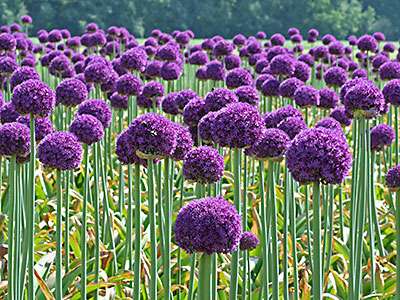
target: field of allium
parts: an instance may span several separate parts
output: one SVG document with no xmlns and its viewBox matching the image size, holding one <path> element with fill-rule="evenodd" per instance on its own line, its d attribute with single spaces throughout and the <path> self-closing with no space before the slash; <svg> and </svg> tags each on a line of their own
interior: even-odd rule
<svg viewBox="0 0 400 300">
<path fill-rule="evenodd" d="M 268 36 L 263 32 L 247 37 L 238 33 L 232 40 L 217 36 L 197 40 L 191 30 L 166 33 L 155 29 L 147 39 L 137 40 L 126 28 L 114 27 L 103 29 L 91 22 L 81 35 L 72 37 L 68 30 L 51 29 L 27 34 L 32 22 L 30 16 L 23 16 L 20 23 L 0 27 L 0 73 L 1 77 L 0 132 L 0 299 L 72 299 L 250 300 L 255 299 L 400 299 L 400 256 L 396 255 L 400 242 L 400 189 L 399 142 L 400 68 L 397 45 L 386 41 L 383 32 L 350 37 L 345 42 L 311 29 L 302 36 L 298 29 L 290 28 L 287 33 Z"/>
</svg>

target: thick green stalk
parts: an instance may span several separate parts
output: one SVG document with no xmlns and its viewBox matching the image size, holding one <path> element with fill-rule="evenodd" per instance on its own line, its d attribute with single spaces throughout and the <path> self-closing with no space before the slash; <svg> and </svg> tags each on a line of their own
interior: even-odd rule
<svg viewBox="0 0 400 300">
<path fill-rule="evenodd" d="M 398 120 L 399 116 L 398 115 L 399 108 L 396 104 L 394 107 L 395 116 L 394 120 L 395 134 L 395 155 L 396 165 L 400 164 L 399 163 L 399 126 Z"/>
<path fill-rule="evenodd" d="M 134 271 L 134 299 L 140 299 L 140 282 L 141 260 L 141 190 L 140 183 L 141 185 L 140 178 L 140 165 L 136 163 L 134 171 L 134 179 L 135 177 L 134 186 L 135 213 L 134 219 L 135 218 L 135 250 Z"/>
<path fill-rule="evenodd" d="M 322 300 L 322 280 L 323 274 L 322 274 L 321 251 L 321 225 L 320 202 L 320 183 L 316 181 L 313 185 L 313 218 L 312 222 L 313 232 L 313 257 L 312 290 L 313 300 Z"/>
<path fill-rule="evenodd" d="M 272 260 L 271 264 L 272 268 L 272 299 L 278 300 L 280 295 L 279 292 L 279 255 L 278 240 L 277 207 L 275 193 L 274 162 L 271 159 L 268 162 L 268 192 L 269 196 L 267 201 L 271 204 L 271 215 L 272 213 L 271 223 L 272 250 L 271 257 L 272 255 Z"/>
<path fill-rule="evenodd" d="M 194 298 L 194 287 L 195 275 L 196 261 L 196 253 L 192 253 L 194 254 L 191 254 L 190 263 L 190 272 L 189 285 L 188 296 L 188 300 L 193 300 Z"/>
<path fill-rule="evenodd" d="M 8 216 L 9 220 L 8 225 L 8 285 L 8 300 L 14 300 L 16 295 L 15 286 L 15 276 L 16 272 L 15 267 L 15 238 L 14 234 L 15 222 L 15 181 L 16 161 L 16 157 L 12 156 L 10 160 L 8 178 L 9 182 L 8 205 Z"/>
<path fill-rule="evenodd" d="M 201 300 L 207 300 L 211 299 L 211 288 L 210 284 L 211 276 L 211 268 L 212 256 L 205 253 L 204 252 L 201 256 L 199 264 L 199 276 L 198 299 Z"/>
<path fill-rule="evenodd" d="M 171 244 L 172 209 L 172 203 L 170 187 L 170 178 L 174 176 L 170 172 L 170 160 L 167 156 L 164 161 L 164 203 L 163 203 L 165 222 L 164 239 L 164 263 L 163 261 L 164 269 L 164 291 L 165 289 L 164 299 L 166 300 L 170 299 L 171 279 L 171 269 L 170 265 L 171 257 L 171 247 L 170 242 Z"/>
<path fill-rule="evenodd" d="M 56 220 L 56 260 L 55 258 L 56 266 L 56 272 L 55 293 L 55 300 L 62 300 L 62 196 L 62 171 L 57 169 L 56 181 L 57 197 Z"/>
<path fill-rule="evenodd" d="M 81 269 L 81 298 L 86 300 L 87 294 L 87 289 L 86 285 L 87 279 L 87 272 L 86 268 L 87 256 L 87 206 L 89 195 L 89 183 L 90 179 L 89 168 L 89 147 L 85 143 L 84 148 L 84 158 L 85 168 L 84 189 L 82 215 L 81 241 L 81 264 L 82 262 Z"/>
<path fill-rule="evenodd" d="M 95 236 L 94 249 L 95 247 L 94 254 L 95 258 L 94 269 L 95 278 L 94 282 L 99 282 L 100 262 L 100 220 L 99 213 L 100 215 L 99 208 L 100 210 L 99 203 L 99 199 L 100 195 L 99 188 L 100 183 L 99 164 L 99 154 L 100 142 L 94 146 L 94 193 L 93 198 L 94 220 L 94 226 Z M 98 291 L 96 288 L 95 295 L 96 300 L 98 296 Z"/>
<path fill-rule="evenodd" d="M 133 206 L 132 208 L 133 200 L 133 190 L 132 183 L 133 179 L 132 172 L 132 166 L 128 164 L 128 197 L 127 210 L 126 231 L 126 236 L 125 255 L 124 264 L 125 266 L 128 261 L 128 267 L 129 271 L 131 269 L 133 265 L 132 248 L 132 212 Z"/>
<path fill-rule="evenodd" d="M 293 296 L 294 299 L 297 300 L 299 296 L 299 288 L 298 281 L 299 283 L 298 272 L 298 268 L 296 240 L 296 200 L 294 194 L 294 182 L 292 177 L 289 172 L 289 184 L 290 190 L 289 188 L 290 195 L 289 199 L 290 203 L 289 207 L 290 211 L 290 229 L 292 240 L 292 248 L 293 270 L 293 283 L 294 287 Z"/>
<path fill-rule="evenodd" d="M 262 268 L 263 273 L 262 274 L 262 287 L 265 293 L 264 295 L 265 299 L 269 299 L 269 274 L 268 270 L 269 260 L 269 242 L 268 225 L 266 207 L 266 200 L 264 186 L 264 161 L 260 160 L 259 163 L 259 190 L 261 203 L 260 207 L 261 213 L 260 212 L 261 218 L 261 232 L 262 242 L 261 240 L 262 248 L 262 253 L 263 257 L 262 259 L 263 263 Z"/>
<path fill-rule="evenodd" d="M 397 249 L 400 249 L 400 191 L 397 191 L 396 194 L 396 239 Z M 396 255 L 396 299 L 400 299 L 400 255 Z"/>
<path fill-rule="evenodd" d="M 289 277 L 288 250 L 288 246 L 289 232 L 288 234 L 289 222 L 292 220 L 289 220 L 289 204 L 292 200 L 290 196 L 289 172 L 286 166 L 285 171 L 285 184 L 284 189 L 285 197 L 283 205 L 283 215 L 284 220 L 283 237 L 283 257 L 282 261 L 283 269 L 283 300 L 289 300 Z"/>
<path fill-rule="evenodd" d="M 234 184 L 234 203 L 239 214 L 241 213 L 241 166 L 240 162 L 241 156 L 241 149 L 235 148 L 233 151 L 233 162 Z M 240 254 L 239 251 L 235 251 L 232 255 L 231 266 L 231 270 L 230 293 L 230 300 L 236 300 L 238 293 L 238 286 L 239 264 L 239 258 Z"/>
<path fill-rule="evenodd" d="M 157 300 L 157 247 L 156 240 L 157 242 L 156 229 L 156 224 L 155 220 L 156 216 L 155 202 L 154 185 L 154 166 L 153 159 L 148 159 L 148 165 L 147 169 L 148 173 L 148 202 L 149 210 L 148 214 L 150 227 L 150 239 L 151 243 L 150 252 L 151 260 L 150 258 L 151 263 L 150 278 L 150 290 L 149 299 L 153 300 Z"/>
</svg>

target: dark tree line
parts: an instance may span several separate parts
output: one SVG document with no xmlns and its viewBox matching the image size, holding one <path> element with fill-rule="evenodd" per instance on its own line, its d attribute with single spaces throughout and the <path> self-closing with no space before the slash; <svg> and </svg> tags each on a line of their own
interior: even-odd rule
<svg viewBox="0 0 400 300">
<path fill-rule="evenodd" d="M 164 31 L 192 29 L 199 38 L 219 34 L 225 37 L 231 37 L 239 32 L 249 35 L 261 30 L 265 31 L 269 35 L 276 32 L 286 32 L 288 28 L 294 26 L 299 28 L 304 32 L 312 27 L 318 28 L 321 33 L 331 33 L 343 38 L 350 34 L 359 34 L 367 32 L 384 31 L 388 39 L 397 40 L 400 33 L 400 19 L 397 14 L 400 9 L 400 1 L 386 0 L 237 0 L 204 0 L 200 1 L 190 0 L 78 0 L 0 0 L 1 23 L 9 23 L 15 21 L 23 14 L 30 14 L 34 20 L 34 31 L 40 28 L 67 28 L 74 34 L 82 33 L 83 26 L 89 22 L 95 22 L 105 29 L 111 25 L 125 26 L 138 37 L 142 37 L 155 28 L 159 28 Z"/>
</svg>

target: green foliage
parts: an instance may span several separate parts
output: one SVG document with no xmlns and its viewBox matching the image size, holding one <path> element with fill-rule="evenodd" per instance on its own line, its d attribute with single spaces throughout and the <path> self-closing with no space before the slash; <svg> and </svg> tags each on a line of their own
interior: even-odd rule
<svg viewBox="0 0 400 300">
<path fill-rule="evenodd" d="M 318 28 L 322 34 L 331 33 L 343 39 L 350 34 L 358 34 L 380 30 L 385 32 L 389 38 L 394 39 L 400 32 L 400 20 L 395 13 L 400 9 L 400 2 L 385 0 L 380 1 L 366 0 L 321 0 L 317 1 L 301 0 L 205 0 L 201 1 L 187 0 L 80 0 L 2 0 L 0 4 L 1 13 L 0 18 L 1 23 L 8 23 L 16 21 L 22 14 L 29 13 L 34 19 L 34 31 L 43 28 L 68 28 L 74 34 L 81 33 L 84 26 L 89 22 L 95 22 L 104 28 L 113 25 L 125 26 L 138 37 L 143 37 L 156 27 L 166 31 L 191 28 L 200 38 L 219 34 L 227 37 L 231 37 L 239 32 L 249 35 L 261 30 L 265 31 L 270 35 L 276 32 L 286 32 L 289 27 L 299 27 L 304 33 L 311 27 Z"/>
</svg>

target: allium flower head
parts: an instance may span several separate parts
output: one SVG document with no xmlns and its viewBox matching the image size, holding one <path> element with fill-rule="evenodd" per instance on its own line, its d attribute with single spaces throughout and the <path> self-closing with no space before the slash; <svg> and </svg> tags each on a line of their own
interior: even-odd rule
<svg viewBox="0 0 400 300">
<path fill-rule="evenodd" d="M 15 87 L 25 81 L 30 80 L 40 80 L 40 76 L 36 71 L 34 68 L 25 66 L 17 69 L 13 72 L 10 78 L 10 87 L 13 91 Z"/>
<path fill-rule="evenodd" d="M 279 85 L 279 92 L 282 97 L 286 97 L 291 98 L 293 97 L 295 92 L 299 87 L 304 85 L 303 81 L 300 80 L 296 78 L 292 77 L 285 80 Z"/>
<path fill-rule="evenodd" d="M 252 85 L 253 81 L 252 74 L 251 76 L 250 72 L 245 69 L 241 68 L 235 68 L 227 73 L 225 80 L 227 87 L 231 89 L 246 85 Z"/>
<path fill-rule="evenodd" d="M 348 144 L 342 135 L 338 135 L 335 131 L 323 128 L 313 128 L 304 130 L 297 135 L 290 145 L 286 153 L 286 159 L 288 168 L 295 180 L 302 184 L 306 184 L 314 182 L 321 182 L 324 184 L 340 184 L 348 174 L 351 166 L 352 159 Z"/>
<path fill-rule="evenodd" d="M 211 61 L 204 66 L 206 66 L 207 78 L 211 80 L 217 81 L 221 81 L 224 80 L 225 74 L 224 66 L 223 65 L 220 61 L 216 60 L 212 60 L 214 61 Z"/>
<path fill-rule="evenodd" d="M 201 118 L 198 124 L 198 131 L 200 138 L 204 141 L 209 142 L 213 140 L 213 123 L 215 119 L 215 117 L 218 112 L 215 112 L 211 111 Z"/>
<path fill-rule="evenodd" d="M 173 115 L 177 115 L 179 114 L 179 110 L 178 106 L 176 102 L 176 98 L 178 94 L 177 92 L 174 92 L 167 94 L 163 99 L 161 103 L 161 105 L 162 109 L 165 113 Z"/>
<path fill-rule="evenodd" d="M 195 65 L 204 65 L 209 61 L 207 53 L 206 53 L 203 51 L 196 51 L 190 55 L 188 60 L 190 64 Z"/>
<path fill-rule="evenodd" d="M 343 126 L 350 126 L 352 122 L 351 117 L 350 119 L 345 109 L 345 107 L 341 106 L 342 107 L 337 107 L 331 112 L 330 117 L 334 118 L 335 119 Z"/>
<path fill-rule="evenodd" d="M 394 192 L 399 190 L 400 186 L 400 165 L 397 166 L 390 169 L 389 170 L 386 176 L 386 184 L 389 188 L 390 190 Z"/>
<path fill-rule="evenodd" d="M 267 79 L 262 83 L 261 88 L 261 93 L 265 96 L 279 96 L 279 87 L 281 82 L 277 79 L 274 77 L 269 77 L 271 78 Z"/>
<path fill-rule="evenodd" d="M 193 98 L 189 101 L 187 105 L 185 105 L 182 115 L 183 115 L 183 119 L 185 124 L 192 127 L 197 125 L 200 120 L 207 112 L 205 100 L 201 98 L 197 96 L 197 97 Z"/>
<path fill-rule="evenodd" d="M 82 143 L 89 145 L 93 144 L 99 141 L 103 138 L 104 134 L 104 129 L 102 123 L 95 117 L 91 115 L 83 114 L 75 117 L 70 126 L 69 131 L 75 135 L 79 140 Z"/>
<path fill-rule="evenodd" d="M 214 57 L 220 57 L 228 55 L 234 50 L 234 45 L 230 42 L 225 40 L 221 40 L 217 42 L 216 42 L 213 48 L 213 53 Z"/>
<path fill-rule="evenodd" d="M 302 81 L 302 82 L 306 82 L 310 79 L 311 75 L 311 68 L 305 63 L 300 61 L 296 61 L 295 63 L 295 67 L 293 75 L 296 78 Z"/>
<path fill-rule="evenodd" d="M 384 80 L 400 79 L 400 63 L 398 62 L 393 61 L 388 61 L 380 66 L 379 69 L 379 74 L 381 79 Z"/>
<path fill-rule="evenodd" d="M 295 91 L 295 92 L 293 97 L 297 105 L 304 107 L 318 105 L 319 103 L 319 92 L 314 87 L 305 85 L 300 87 Z"/>
<path fill-rule="evenodd" d="M 0 58 L 0 74 L 5 77 L 9 77 L 18 67 L 18 65 L 15 59 L 11 57 L 7 56 L 4 56 Z"/>
<path fill-rule="evenodd" d="M 289 136 L 283 131 L 279 129 L 275 128 L 271 128 L 264 130 L 262 134 L 257 140 L 250 148 L 246 149 L 246 154 L 253 156 L 260 160 L 274 160 L 279 161 L 282 159 L 289 144 L 290 140 Z"/>
<path fill-rule="evenodd" d="M 217 111 L 229 104 L 232 103 L 238 102 L 238 99 L 235 93 L 227 89 L 223 88 L 217 88 L 207 94 L 204 100 L 205 102 L 205 107 L 206 111 Z"/>
<path fill-rule="evenodd" d="M 293 58 L 291 56 L 287 55 L 277 55 L 271 60 L 270 65 L 270 69 L 273 74 L 286 76 L 290 76 L 294 73 L 295 67 L 295 62 Z"/>
<path fill-rule="evenodd" d="M 45 117 L 49 115 L 54 108 L 55 104 L 55 94 L 51 88 L 41 81 L 37 80 L 27 80 L 18 85 L 14 90 L 11 100 L 15 108 L 19 113 L 23 115 L 28 114 L 32 114 L 35 116 Z"/>
<path fill-rule="evenodd" d="M 111 109 L 105 101 L 98 99 L 90 99 L 92 100 L 87 100 L 81 103 L 78 108 L 77 114 L 80 115 L 91 115 L 97 118 L 102 124 L 104 128 L 105 128 L 109 127 L 111 123 L 112 113 Z"/>
<path fill-rule="evenodd" d="M 392 127 L 389 126 L 385 124 L 379 124 L 372 128 L 370 132 L 371 142 L 371 149 L 374 151 L 378 151 L 382 150 L 386 147 L 391 145 L 395 138 L 395 133 Z"/>
<path fill-rule="evenodd" d="M 347 80 L 347 71 L 340 67 L 330 67 L 324 74 L 324 79 L 325 83 L 329 86 L 333 86 L 338 87 L 342 86 Z"/>
<path fill-rule="evenodd" d="M 110 72 L 110 68 L 107 64 L 100 62 L 94 62 L 92 63 L 91 63 L 85 68 L 84 73 L 85 78 L 86 82 L 91 83 L 98 84 L 102 84 L 106 82 L 109 76 Z"/>
<path fill-rule="evenodd" d="M 241 250 L 251 250 L 255 249 L 258 245 L 260 241 L 259 240 L 255 234 L 249 231 L 243 233 L 240 239 L 240 244 L 239 246 Z"/>
<path fill-rule="evenodd" d="M 147 161 L 137 156 L 136 151 L 137 149 L 135 144 L 132 140 L 128 132 L 128 130 L 124 130 L 123 132 L 119 134 L 116 140 L 116 154 L 118 159 L 121 163 L 125 165 L 132 164 L 140 164 L 146 166 Z"/>
<path fill-rule="evenodd" d="M 10 52 L 14 51 L 16 47 L 16 41 L 15 37 L 11 34 L 7 33 L 1 33 L 0 36 L 0 49 L 1 51 Z"/>
<path fill-rule="evenodd" d="M 179 124 L 173 123 L 175 127 L 176 135 L 176 147 L 172 155 L 172 158 L 177 161 L 183 160 L 188 152 L 193 148 L 194 142 L 192 138 L 192 136 L 189 130 L 185 127 Z"/>
<path fill-rule="evenodd" d="M 318 106 L 322 108 L 329 109 L 335 108 L 338 104 L 339 100 L 339 97 L 335 91 L 329 88 L 321 88 L 323 89 L 319 90 L 319 104 Z"/>
<path fill-rule="evenodd" d="M 54 132 L 54 128 L 52 123 L 50 119 L 46 117 L 44 118 L 35 118 L 35 139 L 36 141 L 40 141 L 48 135 Z M 21 116 L 17 118 L 17 122 L 23 124 L 29 128 L 30 128 L 30 117 L 28 116 Z"/>
<path fill-rule="evenodd" d="M 341 133 L 342 133 L 342 127 L 340 122 L 339 122 L 335 119 L 331 117 L 326 117 L 322 119 L 315 124 L 315 128 L 324 128 L 332 130 L 335 130 Z"/>
<path fill-rule="evenodd" d="M 142 48 L 138 47 L 131 49 L 123 53 L 121 57 L 121 62 L 124 68 L 128 69 L 129 70 L 136 70 L 141 72 L 145 69 L 147 62 L 147 56 L 146 52 Z"/>
<path fill-rule="evenodd" d="M 237 102 L 239 103 L 233 103 L 221 109 L 215 117 L 213 128 L 214 128 L 214 141 L 222 146 L 226 146 L 232 148 L 244 148 L 252 145 L 261 135 L 264 128 L 264 122 L 258 111 L 255 107 L 245 103 Z"/>
<path fill-rule="evenodd" d="M 45 167 L 54 169 L 63 170 L 69 170 L 76 169 L 80 164 L 82 160 L 82 147 L 75 135 L 71 133 L 67 132 L 56 132 L 47 136 L 39 143 L 38 148 L 38 156 L 39 160 Z"/>
<path fill-rule="evenodd" d="M 205 198 L 192 201 L 183 207 L 179 212 L 174 226 L 175 240 L 177 245 L 189 253 L 198 252 L 202 252 L 207 254 L 218 253 L 231 253 L 237 250 L 241 235 L 241 218 L 236 209 L 232 204 L 220 197 L 214 198 Z"/>
<path fill-rule="evenodd" d="M 180 111 L 183 111 L 184 108 L 192 99 L 197 98 L 198 98 L 198 95 L 193 90 L 189 89 L 184 89 L 186 90 L 182 90 L 176 93 L 175 98 L 175 103 Z"/>
<path fill-rule="evenodd" d="M 135 118 L 129 126 L 128 133 L 133 142 L 136 146 L 137 150 L 136 153 L 139 157 L 146 158 L 150 158 L 163 157 L 172 155 L 176 147 L 176 132 L 172 122 L 160 115 L 155 113 L 148 113 Z"/>
<path fill-rule="evenodd" d="M 383 88 L 382 92 L 385 98 L 386 102 L 396 106 L 400 106 L 400 79 L 393 79 L 385 84 L 384 88 Z"/>
<path fill-rule="evenodd" d="M 173 62 L 166 62 L 162 64 L 160 71 L 160 75 L 162 79 L 167 80 L 175 80 L 179 78 L 182 72 L 182 70 L 180 66 L 177 63 Z"/>
<path fill-rule="evenodd" d="M 282 34 L 278 33 L 276 33 L 272 35 L 270 39 L 272 45 L 275 46 L 283 46 L 285 42 L 285 38 Z"/>
<path fill-rule="evenodd" d="M 15 122 L 11 122 L 0 126 L 0 156 L 28 156 L 30 149 L 30 131 L 28 127 L 23 124 Z"/>
<path fill-rule="evenodd" d="M 202 146 L 197 148 L 190 150 L 186 155 L 183 162 L 183 174 L 185 179 L 199 183 L 204 184 L 209 184 L 217 182 L 222 178 L 224 170 L 224 161 L 223 156 L 219 154 L 218 150 L 212 147 Z"/>
<path fill-rule="evenodd" d="M 244 85 L 246 86 L 241 86 L 239 87 L 234 91 L 237 97 L 239 102 L 247 103 L 254 106 L 258 106 L 259 102 L 260 101 L 258 92 L 255 87 L 248 85 Z"/>
<path fill-rule="evenodd" d="M 67 106 L 76 106 L 80 104 L 87 99 L 88 95 L 88 91 L 86 85 L 81 81 L 77 79 L 73 78 L 64 80 L 57 86 L 56 91 L 56 104 L 60 103 Z"/>
<path fill-rule="evenodd" d="M 280 122 L 277 126 L 277 128 L 283 131 L 288 135 L 291 140 L 295 138 L 301 131 L 307 129 L 307 125 L 303 119 L 297 116 L 293 116 L 295 117 L 290 117 L 286 118 Z"/>
<path fill-rule="evenodd" d="M 370 35 L 362 35 L 357 41 L 357 45 L 359 50 L 367 52 L 374 52 L 377 50 L 378 46 L 377 40 L 372 36 Z"/>
<path fill-rule="evenodd" d="M 121 76 L 117 79 L 116 84 L 116 89 L 118 93 L 122 95 L 126 95 L 130 96 L 139 94 L 141 90 L 141 83 L 140 79 L 133 75 L 129 73 Z"/>
</svg>

